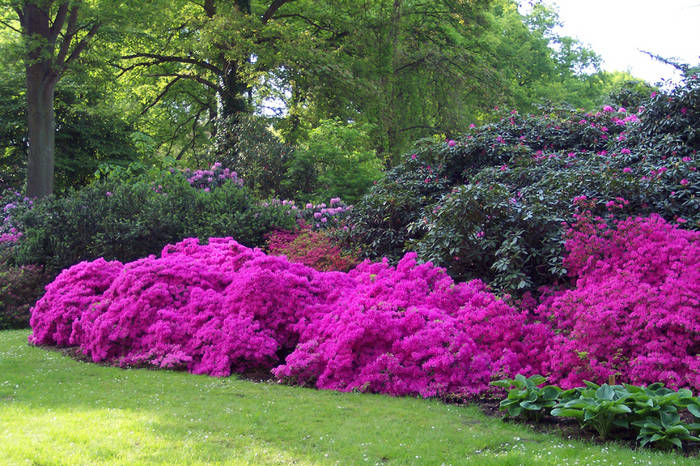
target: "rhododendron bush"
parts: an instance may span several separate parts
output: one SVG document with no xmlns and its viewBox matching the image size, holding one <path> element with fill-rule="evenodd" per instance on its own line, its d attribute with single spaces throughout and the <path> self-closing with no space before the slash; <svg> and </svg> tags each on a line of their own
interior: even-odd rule
<svg viewBox="0 0 700 466">
<path fill-rule="evenodd" d="M 81 263 L 63 272 L 32 311 L 32 344 L 76 345 L 95 361 L 105 361 L 125 366 L 146 364 L 220 376 L 260 369 L 269 370 L 282 381 L 344 391 L 356 390 L 402 395 L 440 396 L 448 394 L 473 395 L 487 392 L 492 379 L 545 372 L 553 382 L 573 386 L 585 378 L 600 381 L 616 373 L 621 381 L 643 383 L 662 381 L 674 387 L 700 388 L 700 233 L 680 229 L 657 216 L 607 223 L 584 212 L 568 234 L 566 266 L 576 278 L 576 288 L 549 292 L 537 307 L 518 309 L 490 292 L 482 281 L 455 283 L 444 270 L 429 263 L 419 264 L 414 253 L 407 254 L 395 267 L 386 262 L 364 262 L 348 272 L 323 272 L 242 246 L 231 239 L 212 239 L 206 246 L 191 238 L 165 248 L 161 254 L 125 264 L 101 260 Z"/>
</svg>

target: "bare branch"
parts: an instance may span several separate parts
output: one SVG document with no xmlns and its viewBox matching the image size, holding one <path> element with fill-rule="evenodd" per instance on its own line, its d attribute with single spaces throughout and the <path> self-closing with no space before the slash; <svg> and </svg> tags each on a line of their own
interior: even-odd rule
<svg viewBox="0 0 700 466">
<path fill-rule="evenodd" d="M 177 76 L 166 85 L 161 93 L 150 103 L 140 112 L 140 116 L 144 116 L 143 115 L 154 106 L 166 95 L 170 88 L 182 78 L 179 76 Z"/>
<path fill-rule="evenodd" d="M 9 23 L 4 21 L 5 20 L 0 20 L 0 24 L 1 24 L 10 29 L 18 33 L 22 34 L 22 32 L 21 30 L 16 28 Z"/>
<path fill-rule="evenodd" d="M 168 62 L 185 63 L 192 64 L 209 70 L 218 75 L 223 74 L 223 71 L 210 63 L 195 58 L 187 57 L 181 57 L 164 55 L 147 53 L 138 53 L 120 57 L 126 60 L 138 58 L 149 58 L 157 61 L 151 64 L 156 64 Z"/>
<path fill-rule="evenodd" d="M 68 11 L 68 2 L 64 1 L 59 7 L 55 18 L 51 26 L 49 34 L 49 42 L 54 44 L 65 22 Z"/>
<path fill-rule="evenodd" d="M 295 0 L 274 0 L 270 6 L 266 10 L 262 17 L 262 23 L 267 25 L 267 23 L 277 11 L 281 7 L 286 3 L 291 2 Z"/>
<path fill-rule="evenodd" d="M 173 73 L 159 73 L 147 75 L 153 77 L 179 77 L 183 79 L 188 79 L 193 80 L 222 93 L 228 93 L 225 89 L 217 85 L 206 79 L 196 75 L 185 74 Z"/>
</svg>

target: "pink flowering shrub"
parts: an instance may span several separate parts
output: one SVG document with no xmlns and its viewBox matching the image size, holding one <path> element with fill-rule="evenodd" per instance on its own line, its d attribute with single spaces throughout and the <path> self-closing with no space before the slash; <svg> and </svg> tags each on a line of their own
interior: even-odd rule
<svg viewBox="0 0 700 466">
<path fill-rule="evenodd" d="M 287 359 L 285 364 L 272 371 L 277 376 L 291 382 L 344 391 L 359 390 L 399 395 L 418 394 L 426 397 L 450 393 L 474 394 L 486 391 L 491 378 L 498 374 L 533 373 L 539 370 L 544 359 L 536 350 L 550 334 L 542 324 L 528 324 L 523 315 L 488 292 L 481 281 L 455 284 L 445 271 L 430 264 L 416 265 L 416 253 L 408 253 L 394 269 L 387 261 L 379 263 L 364 262 L 348 273 L 356 281 L 356 288 L 335 302 L 329 310 L 310 323 L 302 333 L 299 346 Z"/>
<path fill-rule="evenodd" d="M 79 264 L 67 270 L 48 288 L 47 293 L 33 310 L 31 342 L 37 344 L 77 345 L 95 361 L 107 361 L 121 365 L 148 364 L 160 367 L 185 368 L 191 372 L 223 376 L 253 368 L 271 368 L 277 362 L 277 351 L 290 350 L 295 346 L 299 331 L 314 314 L 351 284 L 351 280 L 343 274 L 325 274 L 321 280 L 316 270 L 242 246 L 230 239 L 212 239 L 208 245 L 199 245 L 197 239 L 188 239 L 173 246 L 167 246 L 159 259 L 153 256 L 124 265 L 100 259 Z"/>
<path fill-rule="evenodd" d="M 273 370 L 278 377 L 323 388 L 356 389 L 395 394 L 419 394 L 427 396 L 449 393 L 477 393 L 486 389 L 493 376 L 538 372 L 544 362 L 538 349 L 550 335 L 545 326 L 526 322 L 526 317 L 494 296 L 479 282 L 455 284 L 444 271 L 429 264 L 416 265 L 414 253 L 406 256 L 396 268 L 384 263 L 364 263 L 348 273 L 323 272 L 242 246 L 231 239 L 212 239 L 208 245 L 200 245 L 195 238 L 165 247 L 160 258 L 152 256 L 126 264 L 105 261 L 83 262 L 63 272 L 32 311 L 32 344 L 77 345 L 95 361 L 106 361 L 124 366 L 146 364 L 219 376 L 254 369 L 272 369 L 280 364 L 280 357 L 289 354 L 285 364 Z"/>
<path fill-rule="evenodd" d="M 569 387 L 579 385 L 583 379 L 603 381 L 610 375 L 620 374 L 619 380 L 639 384 L 663 382 L 672 387 L 686 387 L 700 391 L 700 247 L 700 232 L 683 230 L 655 215 L 647 218 L 632 218 L 617 222 L 610 229 L 601 218 L 590 219 L 590 211 L 578 216 L 578 223 L 568 233 L 566 267 L 577 279 L 575 289 L 550 294 L 535 311 L 551 320 L 559 333 L 546 348 L 551 357 L 546 371 L 551 373 L 550 379 Z"/>
<path fill-rule="evenodd" d="M 124 266 L 120 262 L 114 261 L 108 262 L 101 258 L 91 262 L 82 262 L 60 273 L 56 279 L 46 287 L 46 293 L 36 304 L 32 309 L 30 322 L 33 332 L 29 338 L 30 343 L 41 345 L 71 346 L 79 343 L 73 338 L 73 324 L 77 320 L 94 305 L 99 302 L 103 294 L 114 280 Z"/>
</svg>

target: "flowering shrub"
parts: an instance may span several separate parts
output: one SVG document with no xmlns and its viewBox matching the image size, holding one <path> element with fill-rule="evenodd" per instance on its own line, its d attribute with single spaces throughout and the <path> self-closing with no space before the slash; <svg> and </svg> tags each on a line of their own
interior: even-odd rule
<svg viewBox="0 0 700 466">
<path fill-rule="evenodd" d="M 186 169 L 182 172 L 191 186 L 208 192 L 218 187 L 222 186 L 225 182 L 230 182 L 238 186 L 243 186 L 243 180 L 239 178 L 237 172 L 232 171 L 228 168 L 223 168 L 221 162 L 216 162 L 207 170 L 194 170 Z"/>
<path fill-rule="evenodd" d="M 387 175 L 356 208 L 349 221 L 351 239 L 370 246 L 364 249 L 372 256 L 386 256 L 396 261 L 405 250 L 416 250 L 422 259 L 445 267 L 452 276 L 461 281 L 480 277 L 496 289 L 517 294 L 567 278 L 567 270 L 563 267 L 565 222 L 572 216 L 571 200 L 582 195 L 596 200 L 595 215 L 612 214 L 619 218 L 657 214 L 688 229 L 700 228 L 700 175 L 697 170 L 697 151 L 700 147 L 700 79 L 690 78 L 685 84 L 668 95 L 658 95 L 648 100 L 643 108 L 631 109 L 607 107 L 596 113 L 559 112 L 536 116 L 509 115 L 494 124 L 472 129 L 450 146 L 449 142 L 423 146 L 407 157 L 405 162 Z"/>
<path fill-rule="evenodd" d="M 201 245 L 193 238 L 165 248 L 160 259 L 152 256 L 124 265 L 102 260 L 83 262 L 61 273 L 32 311 L 33 344 L 77 345 L 95 361 L 107 361 L 122 365 L 147 364 L 221 376 L 254 368 L 272 369 L 279 364 L 279 355 L 291 353 L 284 364 L 273 371 L 281 378 L 324 388 L 357 389 L 396 394 L 418 394 L 429 396 L 453 392 L 476 393 L 486 388 L 493 374 L 538 371 L 544 361 L 537 350 L 550 335 L 543 324 L 529 324 L 523 315 L 486 291 L 482 282 L 455 284 L 443 271 L 428 264 L 416 265 L 415 255 L 407 255 L 396 269 L 385 263 L 364 263 L 349 273 L 323 272 L 242 246 L 230 239 L 212 239 L 208 245 Z"/>
<path fill-rule="evenodd" d="M 683 230 L 657 216 L 646 218 L 631 218 L 618 222 L 610 227 L 602 218 L 592 218 L 590 210 L 577 215 L 578 223 L 568 233 L 566 267 L 576 278 L 576 288 L 549 294 L 535 312 L 553 322 L 558 334 L 547 347 L 551 360 L 546 366 L 552 378 L 569 387 L 580 384 L 583 379 L 605 381 L 610 375 L 621 374 L 621 379 L 632 383 L 663 382 L 673 387 L 686 387 L 700 391 L 700 236 L 700 232 Z"/>
<path fill-rule="evenodd" d="M 20 218 L 22 213 L 33 208 L 33 201 L 26 197 L 22 196 L 19 192 L 11 190 L 7 190 L 0 194 L 0 214 L 2 221 L 0 224 L 0 248 L 3 244 L 10 245 L 15 243 L 21 238 L 23 229 Z"/>
<path fill-rule="evenodd" d="M 414 394 L 433 396 L 451 393 L 474 394 L 485 391 L 492 377 L 498 373 L 537 372 L 543 357 L 536 349 L 550 334 L 542 324 L 528 324 L 524 316 L 488 292 L 480 281 L 456 284 L 440 269 L 429 264 L 417 265 L 415 254 L 406 255 L 394 269 L 387 262 L 375 263 L 364 262 L 348 274 L 357 283 L 353 292 L 345 294 L 325 313 L 312 320 L 302 333 L 298 348 L 288 356 L 285 364 L 273 370 L 274 374 L 288 381 L 322 388 L 346 391 L 357 390 L 401 395 Z"/>
<path fill-rule="evenodd" d="M 328 234 L 311 230 L 307 225 L 302 224 L 301 229 L 294 232 L 277 230 L 267 235 L 267 250 L 274 255 L 283 255 L 293 262 L 299 262 L 320 271 L 329 271 L 333 270 L 346 272 L 358 264 L 360 260 L 347 252 L 343 252 Z"/>
<path fill-rule="evenodd" d="M 32 307 L 30 324 L 33 330 L 29 340 L 32 344 L 41 345 L 71 346 L 77 344 L 73 336 L 73 327 L 77 320 L 99 302 L 103 294 L 112 283 L 123 267 L 121 263 L 114 261 L 108 262 L 101 258 L 93 262 L 82 262 L 60 273 L 56 279 L 46 287 L 46 294 Z"/>
<path fill-rule="evenodd" d="M 286 210 L 288 214 L 297 219 L 297 221 L 309 226 L 313 230 L 322 230 L 332 228 L 344 228 L 344 223 L 354 207 L 344 203 L 339 197 L 330 198 L 329 205 L 323 203 L 315 204 L 309 201 L 301 207 L 297 206 L 295 200 L 285 200 L 273 199 L 260 203 L 263 208 L 281 208 Z"/>
<path fill-rule="evenodd" d="M 63 272 L 33 309 L 31 343 L 38 344 L 77 345 L 95 361 L 108 361 L 122 365 L 149 364 L 160 367 L 185 368 L 192 372 L 221 376 L 255 367 L 271 368 L 277 360 L 278 351 L 288 351 L 295 346 L 299 330 L 327 301 L 334 299 L 352 283 L 344 274 L 327 274 L 321 280 L 318 271 L 246 248 L 229 239 L 212 239 L 208 245 L 199 245 L 197 239 L 189 239 L 163 250 L 161 258 L 149 257 L 125 265 L 101 260 L 81 263 Z"/>
</svg>

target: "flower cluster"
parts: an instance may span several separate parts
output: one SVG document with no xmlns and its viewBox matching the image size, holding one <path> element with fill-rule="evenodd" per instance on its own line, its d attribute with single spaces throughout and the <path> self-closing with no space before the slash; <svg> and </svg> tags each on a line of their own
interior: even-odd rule
<svg viewBox="0 0 700 466">
<path fill-rule="evenodd" d="M 187 168 L 182 172 L 191 186 L 208 192 L 223 184 L 228 181 L 230 181 L 239 186 L 243 186 L 243 180 L 239 178 L 236 171 L 232 171 L 228 168 L 222 168 L 221 162 L 216 162 L 207 170 L 199 170 L 193 171 Z"/>
<path fill-rule="evenodd" d="M 293 215 L 302 223 L 310 226 L 312 230 L 322 230 L 330 228 L 334 228 L 343 227 L 344 221 L 352 211 L 353 205 L 347 205 L 338 197 L 330 199 L 329 204 L 321 203 L 315 204 L 309 201 L 301 207 L 297 206 L 294 200 L 288 200 L 272 199 L 262 203 L 262 207 L 286 207 L 288 210 L 288 214 Z"/>
<path fill-rule="evenodd" d="M 33 207 L 33 202 L 30 198 L 22 196 L 21 193 L 14 191 L 7 191 L 4 193 L 0 194 L 0 215 L 2 219 L 0 223 L 0 244 L 14 244 L 22 237 L 22 227 L 17 220 L 18 214 Z"/>
</svg>

